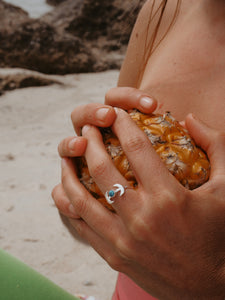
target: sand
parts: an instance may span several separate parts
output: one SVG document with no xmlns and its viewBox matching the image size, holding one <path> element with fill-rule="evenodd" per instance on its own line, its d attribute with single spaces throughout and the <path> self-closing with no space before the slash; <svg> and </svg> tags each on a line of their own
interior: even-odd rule
<svg viewBox="0 0 225 300">
<path fill-rule="evenodd" d="M 93 102 L 104 102 L 104 94 L 111 87 L 116 86 L 118 71 L 109 71 L 104 73 L 70 75 L 64 76 L 52 76 L 63 83 L 62 85 L 54 85 L 43 87 L 35 87 L 20 89 L 5 93 L 0 99 L 0 226 L 0 247 L 4 249 L 74 295 L 79 293 L 91 295 L 100 300 L 110 300 L 114 288 L 117 274 L 96 254 L 92 248 L 77 240 L 71 235 L 62 223 L 51 198 L 51 190 L 60 180 L 60 161 L 57 151 L 57 145 L 61 139 L 74 133 L 70 119 L 70 113 L 78 105 Z M 8 70 L 13 73 L 19 70 Z"/>
</svg>

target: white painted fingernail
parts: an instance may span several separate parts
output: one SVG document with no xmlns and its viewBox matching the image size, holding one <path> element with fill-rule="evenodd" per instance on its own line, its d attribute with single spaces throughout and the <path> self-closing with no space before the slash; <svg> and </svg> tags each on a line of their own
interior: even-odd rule
<svg viewBox="0 0 225 300">
<path fill-rule="evenodd" d="M 84 127 L 82 129 L 82 135 L 84 135 L 90 130 L 91 126 L 89 125 L 84 125 Z"/>
<path fill-rule="evenodd" d="M 151 108 L 154 102 L 154 100 L 148 97 L 142 97 L 140 100 L 140 104 L 143 108 L 147 109 Z"/>
</svg>

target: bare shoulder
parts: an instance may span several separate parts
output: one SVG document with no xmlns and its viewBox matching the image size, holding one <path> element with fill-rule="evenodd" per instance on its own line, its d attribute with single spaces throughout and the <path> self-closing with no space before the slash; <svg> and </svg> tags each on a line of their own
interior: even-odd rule
<svg viewBox="0 0 225 300">
<path fill-rule="evenodd" d="M 147 35 L 147 31 L 148 23 L 154 0 L 147 0 L 140 11 L 133 29 L 128 46 L 127 51 L 120 73 L 118 84 L 118 86 L 131 86 L 136 87 L 137 75 L 135 71 L 141 64 L 144 54 L 144 50 L 145 40 Z"/>
<path fill-rule="evenodd" d="M 163 16 L 161 20 L 160 19 L 164 1 L 160 0 L 147 0 L 140 11 L 133 29 L 128 46 L 127 51 L 124 62 L 122 66 L 118 82 L 118 86 L 128 86 L 137 87 L 137 85 L 139 74 L 138 70 L 142 67 L 145 58 L 146 50 L 149 45 L 154 37 L 155 30 L 160 20 L 160 25 L 155 42 L 156 44 L 162 39 L 169 27 L 175 15 L 178 15 L 178 10 L 185 11 L 190 5 L 192 1 L 184 0 L 168 0 L 165 8 L 163 12 Z"/>
</svg>

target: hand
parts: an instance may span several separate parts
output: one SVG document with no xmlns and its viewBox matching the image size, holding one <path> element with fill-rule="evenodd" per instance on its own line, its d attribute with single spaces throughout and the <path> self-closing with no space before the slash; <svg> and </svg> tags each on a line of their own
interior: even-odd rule
<svg viewBox="0 0 225 300">
<path fill-rule="evenodd" d="M 152 113 L 156 109 L 157 105 L 157 101 L 147 94 L 137 89 L 129 87 L 120 87 L 118 88 L 113 88 L 108 91 L 105 96 L 105 101 L 106 105 L 99 104 L 93 103 L 78 107 L 72 112 L 71 117 L 75 131 L 79 136 L 81 128 L 85 125 L 88 124 L 94 125 L 98 127 L 108 127 L 112 125 L 116 117 L 116 114 L 113 107 L 117 107 L 122 108 L 125 110 L 129 110 L 135 108 L 139 110 L 144 113 Z"/>
<path fill-rule="evenodd" d="M 112 128 L 118 137 L 132 167 L 139 185 L 136 190 L 128 189 L 124 195 L 116 198 L 113 206 L 117 214 L 109 211 L 91 196 L 79 181 L 73 165 L 69 159 L 63 159 L 62 166 L 62 185 L 68 199 L 81 219 L 71 221 L 78 234 L 88 241 L 92 246 L 108 263 L 111 267 L 126 274 L 134 280 L 137 284 L 156 297 L 166 299 L 224 299 L 225 295 L 225 203 L 224 199 L 225 191 L 225 138 L 223 134 L 206 126 L 191 115 L 186 118 L 186 126 L 198 145 L 207 152 L 212 167 L 209 181 L 195 190 L 189 191 L 179 184 L 176 180 L 166 169 L 143 132 L 138 128 L 124 111 L 119 110 Z M 85 154 L 91 175 L 104 193 L 112 188 L 112 184 L 119 183 L 125 186 L 127 182 L 114 166 L 102 143 L 100 134 L 94 126 L 84 126 L 82 134 L 88 141 Z"/>
<path fill-rule="evenodd" d="M 96 104 L 90 104 L 78 107 L 72 112 L 71 117 L 75 131 L 79 135 L 83 126 L 89 124 L 99 127 L 108 127 L 112 125 L 116 117 L 115 111 L 112 106 L 120 107 L 127 110 L 135 108 L 145 113 L 151 113 L 157 108 L 157 102 L 149 95 L 137 89 L 128 87 L 123 87 L 121 88 L 113 88 L 108 91 L 105 97 L 105 103 L 108 105 Z M 87 144 L 86 138 L 78 136 L 74 136 L 72 137 L 68 137 L 62 140 L 58 146 L 58 150 L 60 157 L 76 157 L 84 155 Z M 68 198 L 60 182 L 53 190 L 52 194 L 57 207 L 62 214 L 71 218 L 79 218 Z"/>
</svg>

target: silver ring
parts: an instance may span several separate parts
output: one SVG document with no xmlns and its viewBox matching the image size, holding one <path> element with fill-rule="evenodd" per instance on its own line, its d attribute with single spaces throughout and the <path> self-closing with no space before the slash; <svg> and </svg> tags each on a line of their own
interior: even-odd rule
<svg viewBox="0 0 225 300">
<path fill-rule="evenodd" d="M 115 184 L 113 185 L 114 189 L 109 190 L 111 191 L 106 191 L 105 196 L 106 200 L 108 204 L 113 204 L 114 202 L 115 201 L 110 199 L 114 198 L 119 192 L 119 196 L 121 196 L 125 193 L 125 189 L 129 188 L 127 186 L 123 186 L 120 184 Z"/>
</svg>

